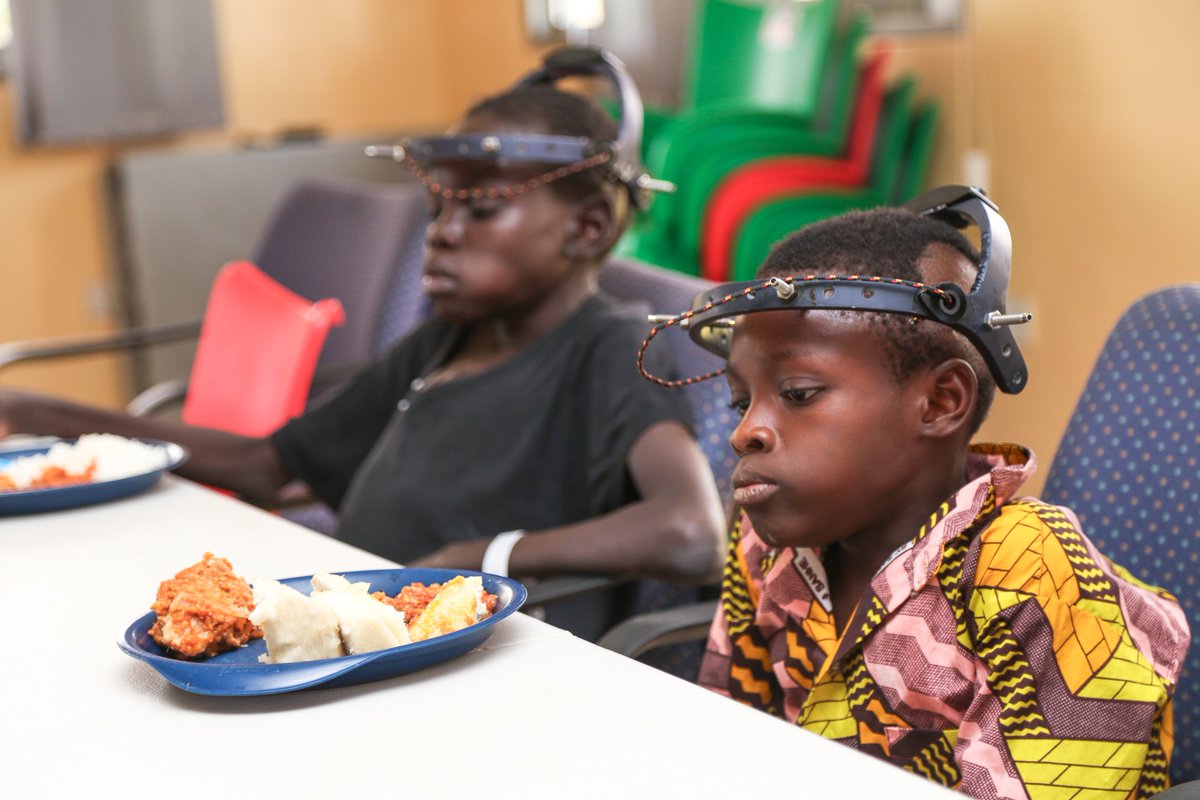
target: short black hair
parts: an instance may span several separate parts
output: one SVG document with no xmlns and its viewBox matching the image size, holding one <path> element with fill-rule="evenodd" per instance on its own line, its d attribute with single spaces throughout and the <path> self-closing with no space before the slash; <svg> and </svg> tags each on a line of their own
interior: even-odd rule
<svg viewBox="0 0 1200 800">
<path fill-rule="evenodd" d="M 468 109 L 466 117 L 488 114 L 513 123 L 540 127 L 548 134 L 585 137 L 597 142 L 615 142 L 618 132 L 616 121 L 598 104 L 582 95 L 562 90 L 548 84 L 531 84 L 517 87 L 481 100 Z M 580 200 L 603 191 L 605 184 L 610 183 L 608 164 L 550 183 L 549 187 L 565 199 L 572 201 Z"/>
<path fill-rule="evenodd" d="M 978 268 L 980 257 L 978 251 L 956 228 L 935 218 L 898 208 L 878 208 L 864 211 L 853 211 L 805 226 L 776 243 L 758 271 L 759 277 L 801 275 L 860 275 L 902 279 L 915 282 L 930 282 L 930 277 L 922 273 L 923 259 L 932 246 L 952 247 Z M 945 325 L 917 317 L 885 312 L 844 312 L 863 314 L 884 344 L 884 353 L 896 381 L 904 381 L 919 370 L 954 357 L 967 361 L 975 371 L 980 387 L 970 431 L 973 435 L 982 424 L 995 397 L 996 383 L 980 353 L 962 334 Z"/>
</svg>

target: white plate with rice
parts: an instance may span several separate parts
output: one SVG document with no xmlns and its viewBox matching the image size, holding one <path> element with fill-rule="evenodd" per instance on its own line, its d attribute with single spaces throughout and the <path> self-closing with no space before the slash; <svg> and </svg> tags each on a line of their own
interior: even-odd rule
<svg viewBox="0 0 1200 800">
<path fill-rule="evenodd" d="M 188 451 L 178 444 L 153 440 L 138 440 L 107 434 L 88 434 L 73 440 L 62 440 L 20 450 L 6 450 L 0 454 L 0 477 L 7 488 L 0 490 L 0 515 L 26 514 L 71 508 L 109 501 L 141 492 L 158 482 L 162 474 L 183 464 L 188 458 Z M 36 484 L 50 469 L 76 475 L 92 470 L 87 482 L 44 487 Z"/>
</svg>

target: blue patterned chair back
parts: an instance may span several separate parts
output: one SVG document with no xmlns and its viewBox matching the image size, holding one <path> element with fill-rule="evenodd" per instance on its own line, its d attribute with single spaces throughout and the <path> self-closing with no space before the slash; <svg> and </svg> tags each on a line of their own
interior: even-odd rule
<svg viewBox="0 0 1200 800">
<path fill-rule="evenodd" d="M 429 316 L 432 309 L 421 285 L 421 277 L 425 248 L 426 231 L 430 222 L 426 189 L 416 183 L 393 189 L 403 199 L 397 204 L 399 234 L 392 260 L 392 276 L 378 320 L 374 340 L 374 355 L 381 355 L 419 323 Z"/>
<path fill-rule="evenodd" d="M 625 258 L 613 258 L 601 270 L 599 276 L 600 289 L 621 301 L 646 303 L 652 313 L 676 314 L 688 309 L 695 295 L 710 288 L 714 284 L 703 279 Z M 727 439 L 738 421 L 730 406 L 725 380 L 718 378 L 682 388 L 690 403 L 699 443 L 709 462 L 723 500 L 728 498 L 731 474 L 736 461 Z M 683 330 L 676 326 L 659 333 L 651 347 L 669 347 L 679 377 L 687 377 L 723 368 L 723 361 L 694 344 Z"/>
<path fill-rule="evenodd" d="M 1174 709 L 1175 748 L 1171 766 L 1172 782 L 1200 779 L 1200 664 L 1196 663 L 1195 639 L 1200 633 L 1200 331 L 1200 283 L 1160 288 L 1137 301 L 1123 314 L 1104 345 L 1048 473 L 1044 499 L 1072 508 L 1099 549 L 1144 581 L 1166 588 L 1180 599 L 1191 627 L 1193 642 L 1176 691 Z"/>
<path fill-rule="evenodd" d="M 712 287 L 712 282 L 629 259 L 616 258 L 605 265 L 599 273 L 600 288 L 609 295 L 627 302 L 642 302 L 652 313 L 675 314 L 689 309 L 695 295 Z M 736 459 L 727 440 L 738 420 L 728 405 L 728 393 L 725 380 L 717 378 L 670 391 L 685 391 L 691 406 L 694 426 L 699 444 L 708 460 L 723 501 L 728 502 L 731 475 Z M 661 331 L 651 346 L 670 348 L 678 378 L 706 373 L 724 367 L 723 361 L 695 345 L 678 326 Z M 640 614 L 692 603 L 701 599 L 702 588 L 645 579 L 637 585 L 633 614 Z M 658 648 L 642 656 L 640 660 L 686 680 L 695 681 L 703 650 L 700 641 Z"/>
</svg>

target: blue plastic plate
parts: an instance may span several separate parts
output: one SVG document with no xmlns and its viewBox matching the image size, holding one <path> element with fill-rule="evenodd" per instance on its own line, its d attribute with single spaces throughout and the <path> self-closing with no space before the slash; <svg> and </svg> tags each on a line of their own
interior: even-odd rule
<svg viewBox="0 0 1200 800">
<path fill-rule="evenodd" d="M 0 492 L 0 515 L 24 514 L 59 510 L 95 504 L 129 496 L 144 491 L 159 481 L 164 472 L 174 469 L 184 463 L 189 456 L 188 451 L 178 444 L 155 440 L 138 440 L 148 444 L 167 449 L 168 461 L 166 465 L 158 469 L 117 479 L 51 488 Z M 17 457 L 46 453 L 49 449 L 49 445 L 27 449 L 6 451 L 0 457 L 0 470 Z M 69 443 L 75 440 L 62 440 Z"/>
<path fill-rule="evenodd" d="M 369 581 L 371 591 L 381 591 L 394 596 L 405 586 L 415 582 L 440 584 L 458 575 L 481 575 L 485 590 L 498 596 L 494 614 L 462 630 L 418 642 L 358 655 L 285 664 L 261 664 L 257 659 L 267 651 L 264 639 L 257 639 L 244 647 L 202 660 L 186 660 L 168 657 L 148 634 L 156 618 L 152 612 L 136 620 L 116 642 L 125 653 L 149 664 L 173 685 L 195 694 L 229 696 L 250 696 L 288 692 L 319 686 L 339 686 L 369 682 L 420 670 L 461 655 L 481 645 L 492 633 L 497 623 L 517 611 L 527 598 L 527 588 L 511 578 L 464 570 L 424 568 L 337 572 L 351 582 Z M 311 592 L 311 576 L 301 576 L 280 581 L 306 595 Z"/>
</svg>

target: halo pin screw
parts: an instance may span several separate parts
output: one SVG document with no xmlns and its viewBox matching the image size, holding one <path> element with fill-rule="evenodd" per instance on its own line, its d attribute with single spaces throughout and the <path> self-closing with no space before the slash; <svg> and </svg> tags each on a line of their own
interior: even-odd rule
<svg viewBox="0 0 1200 800">
<path fill-rule="evenodd" d="M 777 277 L 772 277 L 769 282 L 774 288 L 778 298 L 785 301 L 790 300 L 796 296 L 797 290 L 793 284 Z"/>
<path fill-rule="evenodd" d="M 1000 327 L 1029 323 L 1032 319 L 1032 314 L 1027 312 L 1011 313 L 1002 313 L 998 311 L 992 311 L 987 314 L 984 321 L 988 328 L 994 330 Z"/>
</svg>

